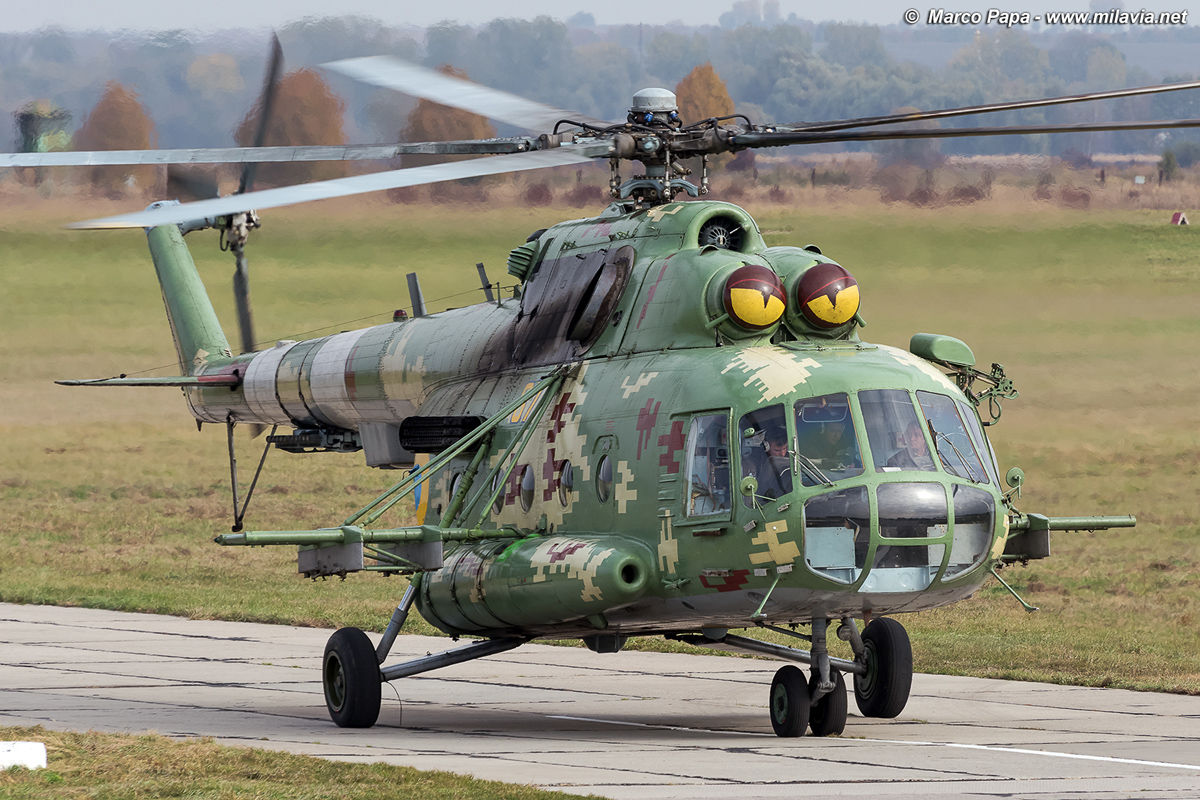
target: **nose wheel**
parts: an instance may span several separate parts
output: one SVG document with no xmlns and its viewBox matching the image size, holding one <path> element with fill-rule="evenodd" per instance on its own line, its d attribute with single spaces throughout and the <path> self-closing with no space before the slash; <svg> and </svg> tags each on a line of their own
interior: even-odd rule
<svg viewBox="0 0 1200 800">
<path fill-rule="evenodd" d="M 795 666 L 787 665 L 780 668 L 773 678 L 770 695 L 770 713 L 773 730 L 779 737 L 797 737 L 803 735 L 809 723 L 810 709 L 811 702 L 807 683 L 802 672 Z"/>
<path fill-rule="evenodd" d="M 902 712 L 910 695 L 913 671 L 913 664 L 910 640 L 903 626 L 893 619 L 880 617 L 871 621 L 861 635 L 863 650 L 861 659 L 865 667 L 863 674 L 854 676 L 856 703 L 862 714 L 867 717 L 894 718 Z"/>
<path fill-rule="evenodd" d="M 811 696 L 819 698 L 812 704 L 809 715 L 809 724 L 814 736 L 824 736 L 839 735 L 844 732 L 848 715 L 848 697 L 844 678 L 840 672 L 832 671 L 830 676 L 834 686 L 833 690 L 818 696 L 820 678 L 815 673 L 810 680 L 808 688 Z"/>
</svg>

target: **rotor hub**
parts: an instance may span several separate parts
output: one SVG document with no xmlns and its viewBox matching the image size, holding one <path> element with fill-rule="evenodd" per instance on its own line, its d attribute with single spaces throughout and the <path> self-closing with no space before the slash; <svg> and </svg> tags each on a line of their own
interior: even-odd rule
<svg viewBox="0 0 1200 800">
<path fill-rule="evenodd" d="M 632 103 L 628 118 L 628 122 L 649 126 L 658 125 L 677 128 L 681 123 L 678 113 L 677 95 L 667 89 L 659 88 L 648 88 L 639 91 L 633 95 Z"/>
</svg>

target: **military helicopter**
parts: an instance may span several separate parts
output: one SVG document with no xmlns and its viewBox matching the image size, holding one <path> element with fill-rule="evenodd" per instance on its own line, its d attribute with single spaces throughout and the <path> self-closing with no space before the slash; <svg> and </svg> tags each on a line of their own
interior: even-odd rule
<svg viewBox="0 0 1200 800">
<path fill-rule="evenodd" d="M 178 377 L 59 381 L 72 386 L 181 386 L 194 419 L 228 429 L 235 521 L 220 546 L 296 546 L 299 572 L 310 578 L 368 571 L 409 576 L 410 583 L 377 645 L 354 627 L 332 633 L 324 652 L 322 677 L 329 714 L 339 727 L 371 727 L 380 712 L 382 683 L 510 650 L 534 639 L 580 639 L 595 653 L 618 653 L 631 636 L 663 636 L 696 646 L 759 654 L 790 662 L 776 673 L 767 698 L 772 728 L 781 737 L 840 734 L 847 723 L 849 674 L 862 715 L 895 718 L 909 701 L 913 665 L 909 638 L 895 615 L 944 606 L 969 597 L 1002 566 L 1049 556 L 1049 531 L 1133 526 L 1133 517 L 1051 517 L 1018 511 L 1019 468 L 1002 476 L 986 432 L 1017 392 L 1000 364 L 980 371 L 970 347 L 949 335 L 917 333 L 906 351 L 861 339 L 860 288 L 850 272 L 815 247 L 767 246 L 751 215 L 733 204 L 706 201 L 709 155 L 751 148 L 847 141 L 1200 126 L 1193 120 L 911 130 L 901 123 L 1196 88 L 1200 82 L 830 122 L 763 126 L 740 115 L 684 123 L 667 89 L 638 91 L 624 122 L 591 120 L 389 58 L 364 58 L 325 65 L 344 74 L 541 133 L 476 141 L 349 147 L 261 147 L 232 149 L 7 155 L 0 166 L 385 158 L 403 153 L 488 154 L 492 157 L 258 191 L 248 166 L 237 194 L 190 203 L 159 202 L 140 212 L 80 223 L 80 228 L 145 227 L 180 365 Z M 535 231 L 511 250 L 506 270 L 521 283 L 512 298 L 495 295 L 481 269 L 485 303 L 427 314 L 414 282 L 413 314 L 374 327 L 253 351 L 243 246 L 262 208 L 403 186 L 594 160 L 610 161 L 612 203 L 597 215 Z M 334 526 L 304 531 L 244 531 L 232 437 L 235 425 L 274 426 L 266 446 L 294 453 L 363 451 L 367 466 L 401 470 L 402 479 Z M 215 227 L 236 254 L 244 352 L 233 354 L 194 265 L 183 235 Z M 411 607 L 444 633 L 479 641 L 399 664 L 384 665 Z M 381 517 L 411 496 L 417 524 L 387 527 Z M 731 633 L 753 626 L 799 639 L 793 648 Z M 827 647 L 831 623 L 854 659 L 834 658 Z M 266 110 L 278 68 L 277 46 L 262 101 Z M 633 160 L 645 173 L 622 180 L 620 168 Z M 680 160 L 700 158 L 697 185 Z"/>
</svg>

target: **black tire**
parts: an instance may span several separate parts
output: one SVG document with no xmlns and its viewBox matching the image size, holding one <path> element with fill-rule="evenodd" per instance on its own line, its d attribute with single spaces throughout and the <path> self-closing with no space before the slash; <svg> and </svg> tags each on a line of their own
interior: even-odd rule
<svg viewBox="0 0 1200 800">
<path fill-rule="evenodd" d="M 910 640 L 903 626 L 891 618 L 877 618 L 868 625 L 861 636 L 866 652 L 866 674 L 855 676 L 854 686 L 857 705 L 865 717 L 894 718 L 902 712 L 909 698 L 912 680 L 913 664 Z"/>
<path fill-rule="evenodd" d="M 324 653 L 322 677 L 325 697 L 330 717 L 335 724 L 344 728 L 370 728 L 377 721 L 380 710 L 382 677 L 379 668 L 375 649 L 364 632 L 356 628 L 340 628 L 329 638 Z"/>
<path fill-rule="evenodd" d="M 810 709 L 809 725 L 814 736 L 841 735 L 844 731 L 848 714 L 848 700 L 844 678 L 839 671 L 831 671 L 831 678 L 835 685 L 831 692 L 822 696 Z M 819 678 L 814 675 L 809 684 L 810 697 L 815 695 Z"/>
<path fill-rule="evenodd" d="M 797 737 L 803 735 L 808 725 L 810 706 L 810 696 L 804 675 L 796 666 L 788 665 L 778 669 L 772 682 L 769 704 L 772 726 L 777 736 L 784 737 Z"/>
</svg>

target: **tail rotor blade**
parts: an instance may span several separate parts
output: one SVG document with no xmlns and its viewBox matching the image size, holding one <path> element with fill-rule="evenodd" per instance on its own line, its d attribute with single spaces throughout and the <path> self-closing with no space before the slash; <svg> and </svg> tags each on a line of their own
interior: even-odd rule
<svg viewBox="0 0 1200 800">
<path fill-rule="evenodd" d="M 254 352 L 256 340 L 250 300 L 248 266 L 245 249 L 250 228 L 257 227 L 257 219 L 252 213 L 234 214 L 227 232 L 227 240 L 235 257 L 235 270 L 233 286 L 242 353 Z M 282 50 L 277 35 L 272 34 L 270 55 L 259 107 L 259 116 L 252 147 L 260 147 L 264 145 L 275 99 L 282 62 Z M 236 194 L 241 195 L 252 189 L 258 163 L 248 161 L 244 166 Z M 252 438 L 261 435 L 264 429 L 262 425 L 250 425 Z"/>
<path fill-rule="evenodd" d="M 282 50 L 277 35 L 272 34 L 271 51 L 260 104 L 258 124 L 252 144 L 253 147 L 262 147 L 264 144 L 274 102 L 279 76 L 282 66 Z M 246 163 L 243 170 L 237 194 L 242 194 L 252 189 L 258 163 Z"/>
<path fill-rule="evenodd" d="M 256 342 L 249 293 L 249 284 L 247 264 L 244 247 L 239 247 L 235 249 L 236 268 L 233 280 L 233 285 L 239 328 L 241 347 L 243 353 L 253 352 Z"/>
<path fill-rule="evenodd" d="M 233 281 L 233 285 L 241 342 L 241 349 L 243 353 L 253 352 L 256 342 L 250 302 L 247 264 L 244 251 L 244 246 L 235 247 L 236 269 Z M 264 432 L 265 426 L 253 422 L 248 427 L 252 438 L 256 438 Z"/>
</svg>

